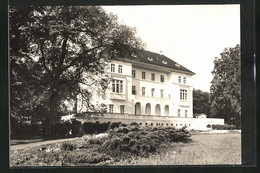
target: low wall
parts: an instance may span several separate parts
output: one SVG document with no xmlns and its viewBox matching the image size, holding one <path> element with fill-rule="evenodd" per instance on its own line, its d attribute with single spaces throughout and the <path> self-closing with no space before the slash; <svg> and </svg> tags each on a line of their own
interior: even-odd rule
<svg viewBox="0 0 260 173">
<path fill-rule="evenodd" d="M 138 123 L 140 125 L 145 126 L 149 125 L 150 126 L 160 126 L 181 128 L 187 125 L 187 129 L 202 130 L 208 130 L 207 125 L 218 124 L 224 125 L 224 119 L 210 118 L 182 118 L 178 117 L 162 116 L 142 115 L 122 114 L 106 114 L 101 118 L 95 121 L 104 122 L 119 122 L 127 124 L 134 122 Z"/>
</svg>

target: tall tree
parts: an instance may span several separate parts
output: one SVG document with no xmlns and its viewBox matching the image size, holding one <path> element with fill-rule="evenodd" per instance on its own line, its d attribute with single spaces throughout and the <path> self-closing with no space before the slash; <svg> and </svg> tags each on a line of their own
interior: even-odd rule
<svg viewBox="0 0 260 173">
<path fill-rule="evenodd" d="M 211 90 L 211 95 L 210 99 L 211 103 L 211 108 L 210 113 L 215 117 L 220 117 L 225 119 L 228 124 L 234 124 L 240 127 L 241 111 L 241 73 L 240 66 L 241 68 L 240 53 L 240 46 L 236 44 L 236 47 L 227 49 L 226 47 L 220 55 L 222 56 L 219 58 L 215 58 L 214 63 L 214 70 L 211 72 L 214 76 L 211 85 L 210 92 Z"/>
<path fill-rule="evenodd" d="M 91 102 L 93 92 L 104 94 L 108 86 L 109 80 L 109 76 L 105 75 L 104 70 L 106 63 L 115 58 L 131 57 L 138 49 L 142 48 L 143 44 L 140 39 L 135 37 L 136 30 L 127 26 L 118 24 L 116 15 L 108 14 L 100 6 L 51 6 L 43 7 L 10 7 L 10 57 L 11 79 L 11 111 L 12 115 L 21 117 L 21 115 L 28 118 L 35 119 L 39 118 L 43 123 L 46 136 L 50 131 L 50 123 L 57 121 L 62 113 L 62 106 L 64 102 L 76 98 L 80 93 L 83 103 L 90 109 L 95 109 Z M 87 89 L 82 89 L 82 85 L 88 86 Z"/>
<path fill-rule="evenodd" d="M 203 113 L 209 116 L 210 114 L 210 94 L 207 92 L 202 92 L 204 91 L 194 89 L 193 92 L 193 113 L 196 114 L 201 114 Z"/>
</svg>

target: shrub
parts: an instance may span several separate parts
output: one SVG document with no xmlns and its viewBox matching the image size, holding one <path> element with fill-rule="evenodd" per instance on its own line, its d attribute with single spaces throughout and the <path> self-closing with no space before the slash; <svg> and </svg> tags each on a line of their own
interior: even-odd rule
<svg viewBox="0 0 260 173">
<path fill-rule="evenodd" d="M 79 151 L 77 152 L 69 152 L 65 154 L 64 154 L 63 158 L 63 162 L 65 163 L 69 163 L 71 166 L 71 162 L 73 164 L 90 164 L 94 164 L 106 161 L 111 159 L 111 157 L 107 155 L 102 153 L 94 152 L 89 153 L 84 151 Z"/>
<path fill-rule="evenodd" d="M 72 150 L 76 149 L 76 145 L 72 143 L 68 142 L 63 142 L 61 145 L 61 150 L 66 151 L 74 151 Z"/>
<path fill-rule="evenodd" d="M 129 125 L 134 126 L 139 126 L 139 124 L 135 122 L 133 122 Z"/>
<path fill-rule="evenodd" d="M 168 128 L 159 127 L 161 128 L 145 127 L 141 127 L 131 126 L 129 127 L 119 127 L 118 129 L 110 130 L 107 138 L 104 139 L 99 149 L 100 152 L 104 152 L 113 156 L 117 156 L 121 155 L 126 152 L 137 155 L 146 156 L 148 153 L 155 152 L 158 147 L 164 142 L 189 142 L 191 136 L 188 131 L 184 128 L 180 129 Z"/>
<path fill-rule="evenodd" d="M 95 122 L 97 123 L 89 122 L 84 122 L 83 125 L 83 131 L 86 135 L 87 134 L 102 133 L 108 130 L 109 125 L 107 124 L 109 123 L 103 123 Z"/>
<path fill-rule="evenodd" d="M 72 120 L 72 134 L 73 136 L 77 136 L 82 134 L 82 126 L 81 122 L 76 120 Z"/>
<path fill-rule="evenodd" d="M 62 123 L 58 123 L 52 124 L 51 132 L 52 132 L 50 137 L 61 138 L 69 136 L 69 133 L 72 128 L 72 123 L 70 121 L 66 121 Z"/>
<path fill-rule="evenodd" d="M 222 125 L 216 124 L 212 124 L 212 129 L 217 130 L 232 130 L 236 129 L 236 126 L 234 125 L 226 125 L 228 124 Z"/>
<path fill-rule="evenodd" d="M 127 127 L 127 124 L 122 123 L 121 125 L 120 123 L 120 126 L 125 127 Z"/>
<path fill-rule="evenodd" d="M 120 122 L 114 122 L 110 125 L 110 129 L 118 128 L 120 124 L 118 123 Z"/>
<path fill-rule="evenodd" d="M 211 125 L 209 124 L 208 123 L 207 128 L 211 128 Z"/>
</svg>

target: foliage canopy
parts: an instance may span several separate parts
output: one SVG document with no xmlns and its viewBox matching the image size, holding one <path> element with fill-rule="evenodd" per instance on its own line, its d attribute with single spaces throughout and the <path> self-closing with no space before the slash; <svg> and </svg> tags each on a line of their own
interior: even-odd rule
<svg viewBox="0 0 260 173">
<path fill-rule="evenodd" d="M 240 68 L 241 66 L 240 55 L 241 57 L 240 50 L 240 46 L 236 44 L 236 47 L 227 49 L 226 47 L 221 54 L 221 58 L 217 57 L 214 62 L 214 69 L 212 73 L 214 77 L 211 83 L 211 89 L 210 87 L 211 94 L 210 98 L 211 104 L 211 109 L 210 111 L 214 118 L 215 117 L 224 118 L 227 123 L 236 125 L 240 128 L 241 110 L 241 72 Z"/>
<path fill-rule="evenodd" d="M 136 32 L 135 29 L 118 23 L 116 16 L 105 12 L 102 7 L 96 6 L 46 6 L 42 7 L 10 7 L 10 42 L 11 108 L 11 114 L 21 120 L 25 117 L 35 121 L 37 119 L 44 120 L 46 124 L 58 120 L 60 116 L 66 112 L 64 105 L 65 101 L 75 100 L 80 93 L 82 100 L 82 104 L 85 104 L 89 110 L 96 111 L 95 106 L 91 104 L 91 99 L 94 92 L 104 95 L 109 83 L 109 76 L 103 72 L 106 67 L 106 63 L 115 58 L 131 57 L 136 51 L 144 46 L 140 39 L 135 36 Z M 82 85 L 87 86 L 87 89 L 82 89 Z"/>
</svg>

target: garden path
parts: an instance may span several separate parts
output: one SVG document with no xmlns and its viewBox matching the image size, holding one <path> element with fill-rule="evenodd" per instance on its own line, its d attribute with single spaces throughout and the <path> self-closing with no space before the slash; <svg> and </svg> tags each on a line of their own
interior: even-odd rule
<svg viewBox="0 0 260 173">
<path fill-rule="evenodd" d="M 67 138 L 65 139 L 50 140 L 44 141 L 36 142 L 24 144 L 11 145 L 10 148 L 11 151 L 22 149 L 33 147 L 38 146 L 45 145 L 53 143 L 58 143 L 68 141 L 74 140 L 79 138 Z"/>
</svg>

